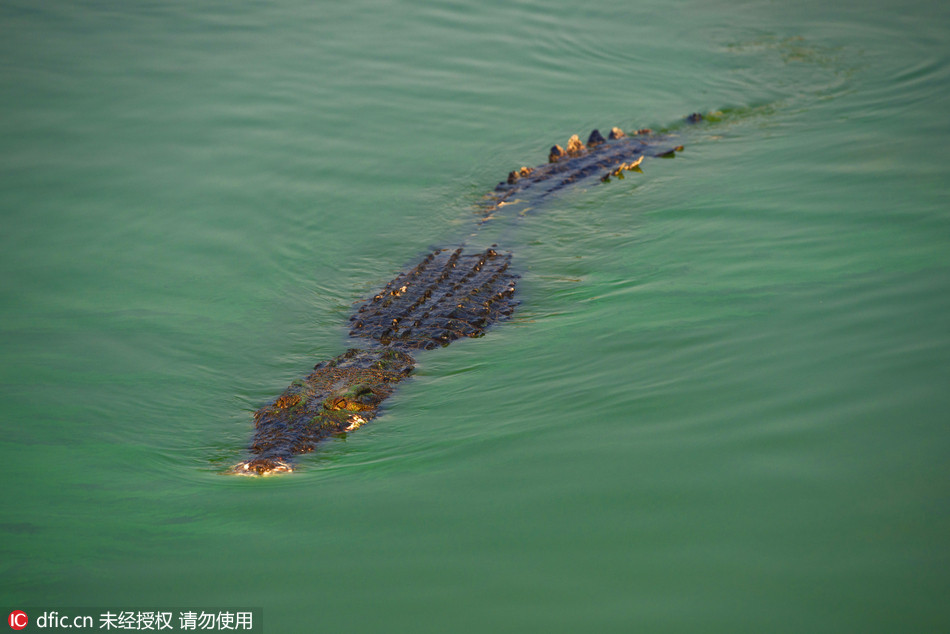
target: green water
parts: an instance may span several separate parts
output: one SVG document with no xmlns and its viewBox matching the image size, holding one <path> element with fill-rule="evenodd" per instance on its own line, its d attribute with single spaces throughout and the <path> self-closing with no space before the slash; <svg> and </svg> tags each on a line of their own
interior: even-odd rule
<svg viewBox="0 0 950 634">
<path fill-rule="evenodd" d="M 950 522 L 947 413 L 950 409 L 950 118 L 950 10 L 937 2 L 493 2 L 14 2 L 0 4 L 0 413 L 4 483 L 0 497 L 0 603 L 4 607 L 261 607 L 268 632 L 845 632 L 946 631 L 950 623 Z M 220 473 L 241 458 L 252 431 L 251 413 L 319 361 L 344 351 L 349 310 L 432 247 L 463 241 L 474 227 L 473 204 L 512 168 L 544 162 L 549 146 L 595 127 L 662 127 L 693 111 L 721 111 L 675 160 L 645 162 L 643 174 L 566 191 L 519 221 L 485 230 L 515 254 L 521 307 L 486 337 L 421 354 L 415 379 L 403 383 L 372 425 L 324 445 L 287 478 L 232 478 Z"/>
</svg>

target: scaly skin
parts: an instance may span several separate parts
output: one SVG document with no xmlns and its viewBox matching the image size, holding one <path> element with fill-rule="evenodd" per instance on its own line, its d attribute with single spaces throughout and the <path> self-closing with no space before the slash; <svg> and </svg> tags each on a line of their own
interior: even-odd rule
<svg viewBox="0 0 950 634">
<path fill-rule="evenodd" d="M 256 431 L 250 449 L 254 457 L 240 463 L 231 469 L 231 474 L 262 475 L 293 471 L 293 456 L 311 451 L 323 439 L 357 429 L 377 415 L 380 403 L 391 394 L 397 384 L 409 375 L 415 362 L 407 353 L 388 347 L 378 347 L 370 350 L 350 349 L 344 354 L 315 366 L 312 373 L 288 387 L 274 402 L 259 409 L 254 415 Z"/>
<path fill-rule="evenodd" d="M 513 298 L 517 276 L 509 270 L 511 255 L 498 253 L 493 247 L 477 253 L 464 255 L 462 247 L 454 250 L 438 249 L 412 269 L 398 276 L 379 293 L 362 304 L 350 319 L 353 325 L 349 336 L 374 340 L 384 345 L 391 345 L 409 349 L 429 349 L 447 345 L 458 338 L 482 336 L 489 325 L 511 314 L 516 304 Z"/>
<path fill-rule="evenodd" d="M 251 457 L 233 467 L 228 473 L 247 475 L 263 475 L 292 472 L 294 456 L 312 451 L 321 440 L 356 429 L 376 417 L 381 403 L 394 391 L 396 384 L 408 377 L 415 363 L 410 351 L 444 346 L 461 337 L 481 337 L 489 326 L 511 314 L 518 302 L 514 298 L 516 275 L 509 270 L 511 254 L 499 254 L 493 246 L 481 252 L 465 253 L 465 249 L 439 249 L 424 258 L 417 266 L 397 276 L 379 293 L 361 304 L 351 319 L 351 337 L 370 341 L 371 349 L 350 349 L 344 354 L 314 366 L 314 372 L 290 385 L 279 397 L 253 414 L 256 430 L 250 448 Z M 622 178 L 625 171 L 638 170 L 644 156 L 668 157 L 683 149 L 672 136 L 641 129 L 629 136 L 615 127 L 606 139 L 595 129 L 584 145 L 576 135 L 569 140 L 566 150 L 557 145 L 551 148 L 548 163 L 534 168 L 523 167 L 510 173 L 506 181 L 499 183 L 484 206 L 485 223 L 498 209 L 513 202 L 527 200 L 534 204 L 563 188 L 595 176 L 607 183 L 612 176 Z M 701 122 L 702 116 L 694 114 L 685 120 L 689 123 Z"/>
<path fill-rule="evenodd" d="M 643 157 L 671 157 L 684 148 L 673 134 L 656 134 L 648 129 L 641 129 L 629 135 L 614 127 L 606 140 L 597 129 L 592 131 L 585 145 L 576 134 L 570 138 L 566 150 L 557 145 L 551 148 L 547 164 L 532 168 L 524 167 L 510 172 L 506 181 L 500 182 L 489 196 L 485 211 L 486 216 L 513 201 L 529 198 L 536 204 L 546 197 L 566 187 L 596 175 L 603 182 L 609 182 L 610 176 L 621 176 L 623 171 L 637 169 Z M 687 123 L 695 123 L 702 120 L 702 115 L 694 114 L 686 118 Z"/>
</svg>

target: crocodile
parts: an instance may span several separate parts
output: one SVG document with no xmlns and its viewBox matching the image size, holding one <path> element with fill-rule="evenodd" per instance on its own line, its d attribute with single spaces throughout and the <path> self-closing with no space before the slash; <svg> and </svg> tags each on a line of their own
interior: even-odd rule
<svg viewBox="0 0 950 634">
<path fill-rule="evenodd" d="M 255 432 L 249 448 L 249 457 L 227 471 L 235 475 L 267 475 L 294 471 L 295 456 L 313 451 L 320 441 L 356 430 L 377 416 L 381 404 L 413 370 L 417 351 L 443 347 L 462 337 L 481 337 L 490 326 L 510 316 L 518 304 L 514 293 L 519 276 L 511 270 L 512 253 L 499 251 L 497 244 L 473 251 L 464 245 L 453 248 L 439 248 L 427 254 L 417 265 L 399 274 L 376 294 L 359 304 L 350 318 L 349 336 L 361 345 L 315 365 L 308 375 L 295 381 L 275 399 L 253 413 Z M 482 223 L 489 222 L 504 206 L 525 201 L 535 204 L 570 185 L 596 178 L 605 183 L 639 169 L 644 157 L 671 157 L 684 148 L 673 133 L 656 133 L 644 128 L 628 135 L 615 126 L 605 139 L 598 130 L 593 130 L 584 144 L 576 134 L 569 139 L 566 149 L 554 144 L 544 165 L 515 169 L 488 194 L 480 206 Z M 688 123 L 700 122 L 703 116 L 695 113 L 684 120 Z"/>
</svg>

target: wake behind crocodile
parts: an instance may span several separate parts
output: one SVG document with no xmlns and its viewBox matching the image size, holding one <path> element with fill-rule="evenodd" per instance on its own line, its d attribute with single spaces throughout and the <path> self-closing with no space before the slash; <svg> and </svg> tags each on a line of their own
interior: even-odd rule
<svg viewBox="0 0 950 634">
<path fill-rule="evenodd" d="M 497 243 L 476 248 L 468 245 L 478 240 L 483 228 L 503 216 L 515 223 L 529 211 L 535 211 L 550 197 L 576 184 L 606 182 L 640 170 L 643 159 L 671 157 L 683 149 L 678 132 L 668 131 L 657 133 L 644 128 L 628 134 L 615 126 L 606 138 L 597 130 L 592 131 L 586 143 L 573 135 L 565 147 L 552 146 L 546 164 L 512 170 L 478 206 L 479 222 L 465 243 L 432 251 L 415 266 L 397 276 L 372 297 L 361 303 L 350 318 L 350 336 L 357 345 L 336 357 L 316 364 L 310 374 L 293 382 L 282 394 L 253 413 L 255 428 L 248 457 L 227 472 L 242 475 L 266 475 L 294 471 L 296 456 L 313 451 L 322 440 L 353 431 L 376 417 L 381 404 L 412 371 L 418 351 L 443 347 L 463 337 L 482 337 L 491 326 L 511 316 L 519 303 L 515 296 L 518 275 L 511 270 L 512 253 L 501 250 Z M 704 120 L 700 114 L 692 114 L 683 121 L 692 125 Z"/>
</svg>

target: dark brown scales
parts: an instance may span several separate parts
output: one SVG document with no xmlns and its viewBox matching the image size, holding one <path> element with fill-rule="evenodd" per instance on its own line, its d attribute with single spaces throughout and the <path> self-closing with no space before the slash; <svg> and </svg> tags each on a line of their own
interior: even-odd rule
<svg viewBox="0 0 950 634">
<path fill-rule="evenodd" d="M 349 336 L 374 340 L 384 345 L 412 349 L 429 349 L 445 345 L 462 337 L 477 337 L 483 335 L 487 327 L 512 313 L 516 304 L 513 298 L 517 276 L 509 270 L 511 254 L 500 254 L 491 247 L 480 253 L 466 254 L 460 248 L 455 250 L 439 249 L 429 255 L 413 269 L 396 277 L 380 293 L 361 305 L 350 319 L 352 327 Z"/>
<path fill-rule="evenodd" d="M 414 360 L 407 354 L 391 348 L 378 347 L 372 350 L 351 349 L 336 358 L 317 364 L 311 374 L 294 382 L 272 403 L 254 412 L 255 432 L 250 448 L 253 457 L 233 467 L 230 472 L 243 475 L 262 475 L 292 471 L 293 456 L 312 451 L 316 444 L 330 436 L 355 430 L 376 416 L 380 403 L 392 393 L 396 384 L 406 378 L 414 365 Z"/>
<path fill-rule="evenodd" d="M 250 447 L 252 457 L 233 467 L 229 472 L 244 475 L 263 475 L 293 471 L 293 456 L 311 451 L 320 441 L 358 428 L 375 417 L 380 403 L 391 394 L 396 384 L 409 376 L 415 362 L 408 351 L 444 346 L 459 338 L 481 336 L 490 325 L 511 314 L 517 303 L 513 298 L 517 276 L 509 270 L 512 254 L 500 254 L 493 248 L 469 254 L 460 249 L 438 249 L 427 256 L 414 268 L 397 276 L 380 292 L 360 306 L 352 317 L 352 337 L 370 340 L 374 347 L 363 350 L 354 348 L 333 359 L 317 364 L 310 375 L 295 382 L 272 403 L 254 412 L 255 434 Z"/>
<path fill-rule="evenodd" d="M 317 364 L 311 374 L 294 382 L 280 396 L 254 413 L 256 432 L 249 448 L 252 456 L 231 469 L 231 473 L 259 475 L 292 471 L 293 456 L 311 451 L 323 439 L 353 430 L 376 417 L 380 404 L 411 371 L 415 363 L 410 351 L 444 346 L 461 337 L 480 337 L 491 325 L 511 314 L 518 303 L 513 297 L 518 276 L 510 271 L 511 253 L 500 254 L 493 248 L 471 253 L 458 249 L 437 249 L 410 270 L 400 274 L 373 297 L 361 304 L 351 318 L 351 337 L 368 341 L 369 349 L 354 348 L 337 357 Z M 596 175 L 605 181 L 637 167 L 644 156 L 672 156 L 683 147 L 672 144 L 671 137 L 640 130 L 629 138 L 619 128 L 613 128 L 607 140 L 595 129 L 584 146 L 576 134 L 570 140 L 566 151 L 559 146 L 552 147 L 548 165 L 511 171 L 506 182 L 499 183 L 484 209 L 486 216 L 520 198 L 535 204 L 566 186 Z M 691 115 L 686 121 L 693 123 L 703 120 L 701 115 Z"/>
</svg>

